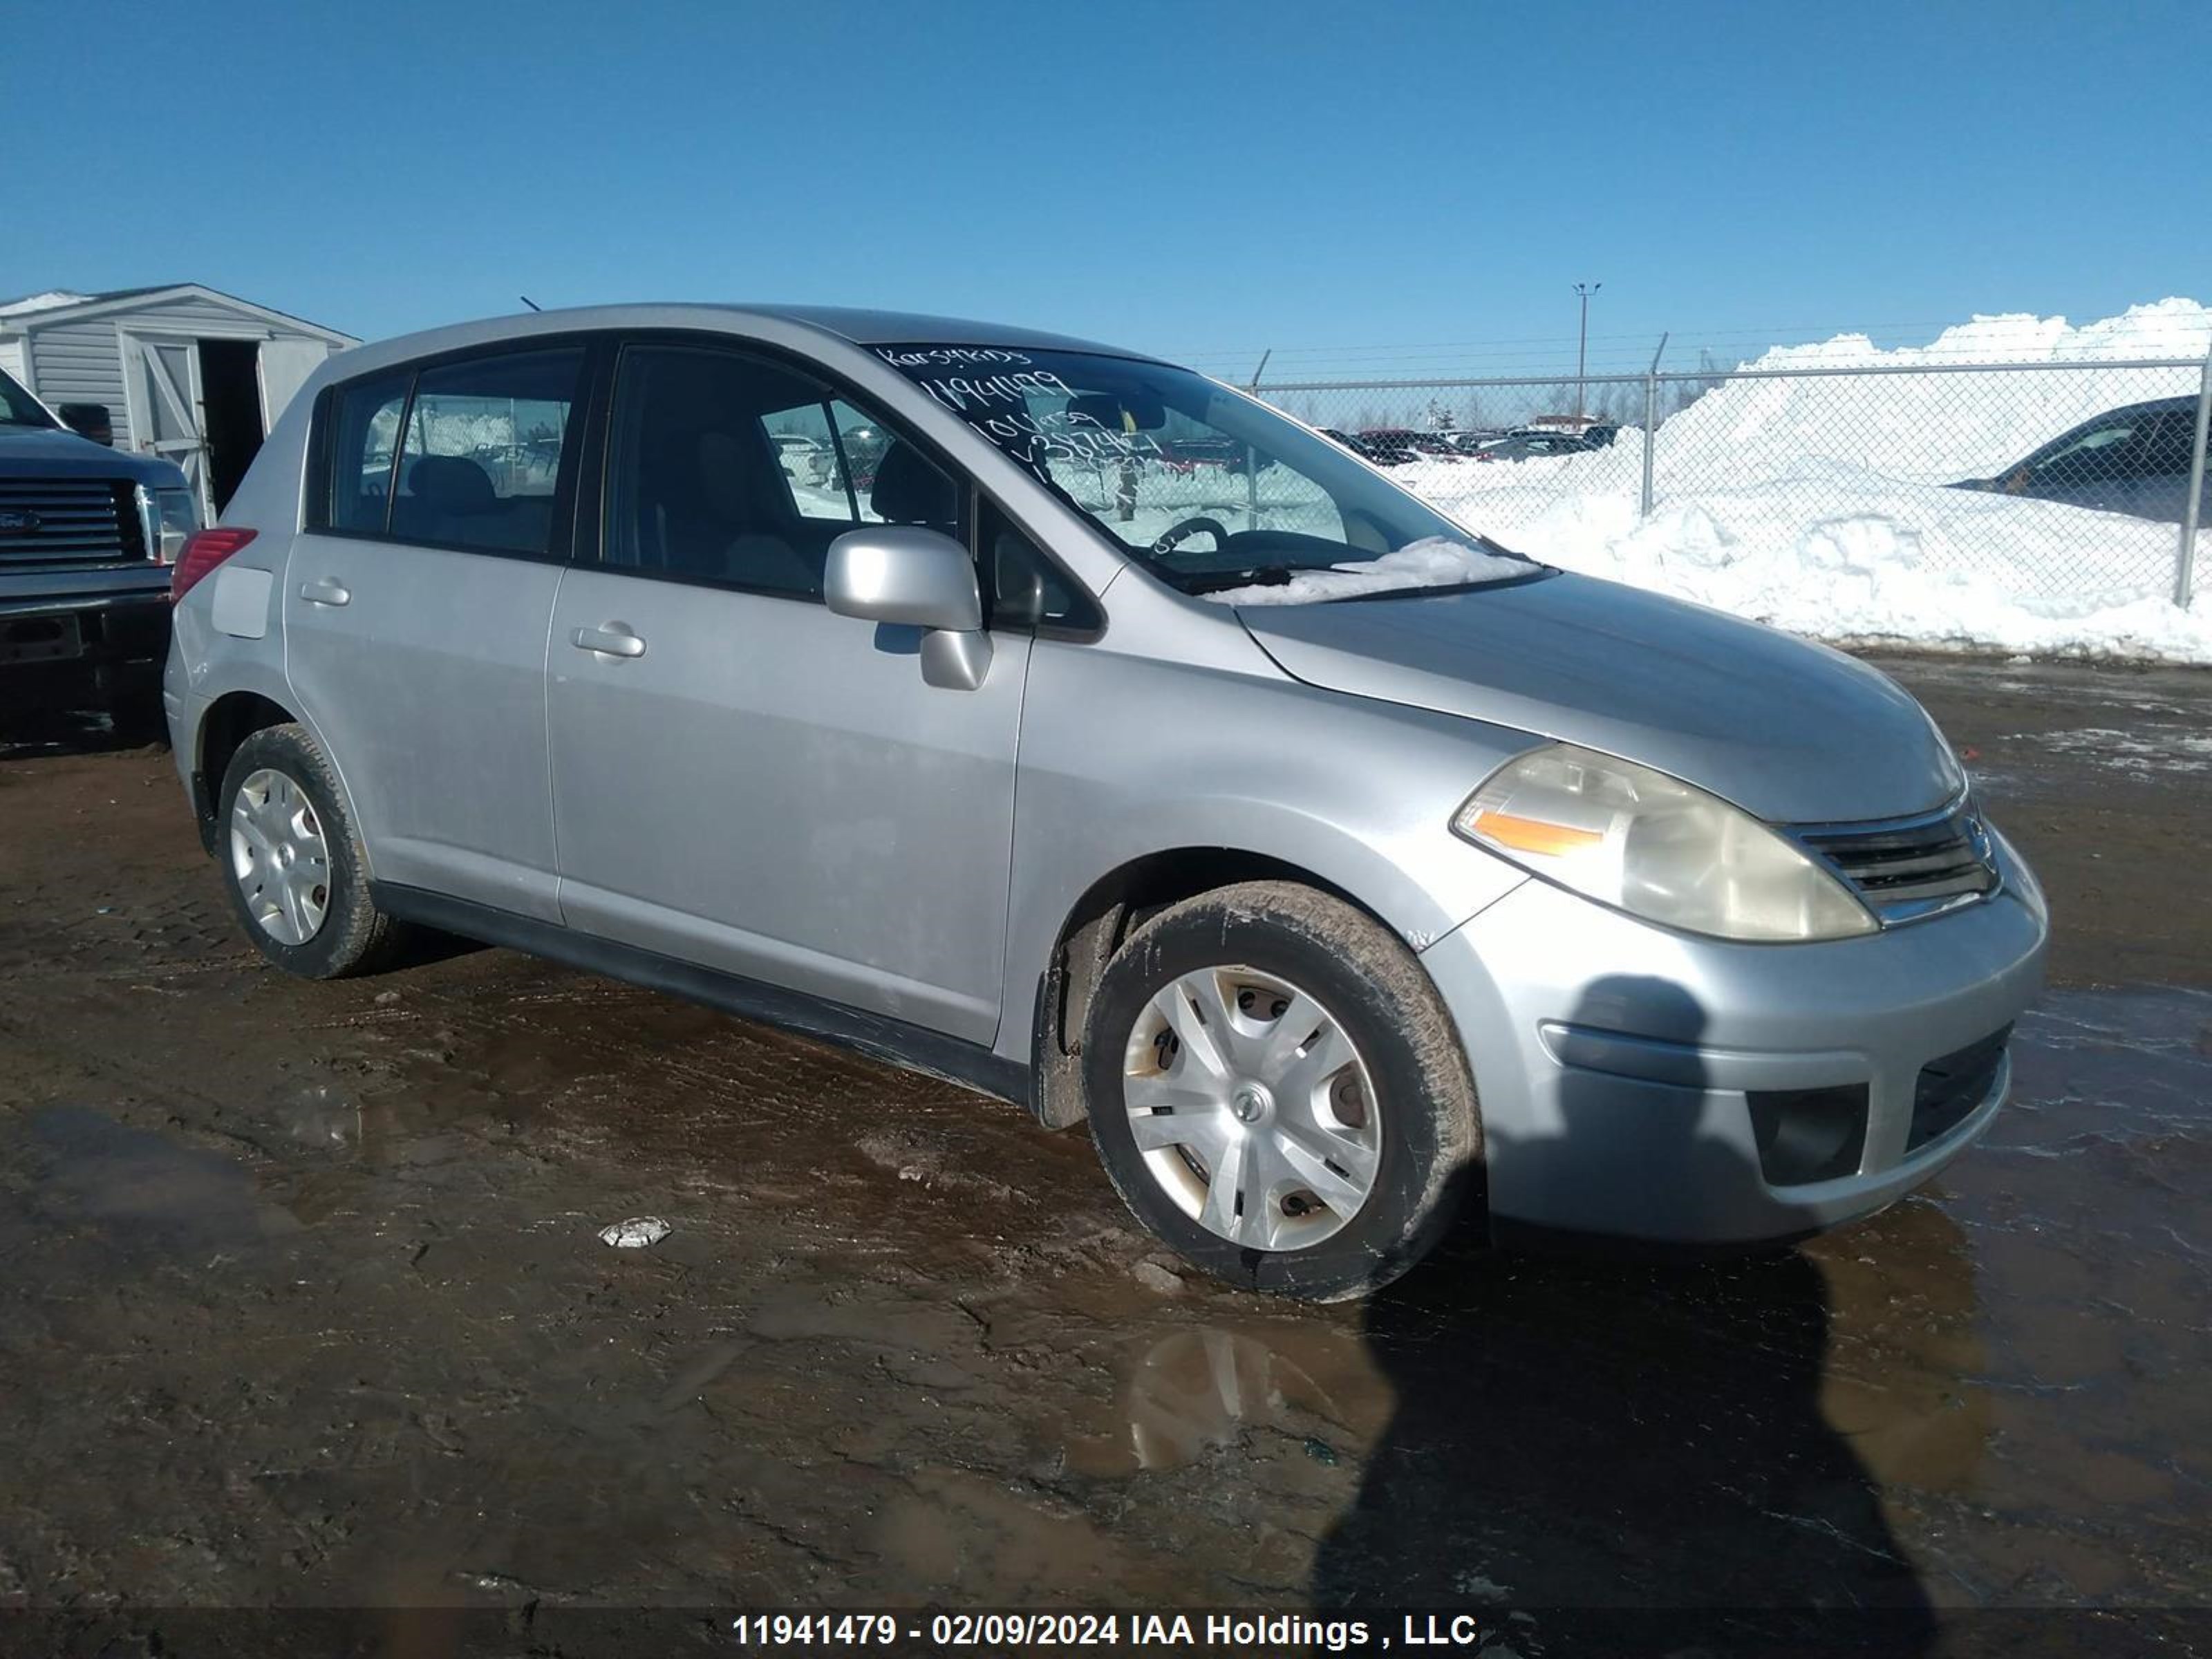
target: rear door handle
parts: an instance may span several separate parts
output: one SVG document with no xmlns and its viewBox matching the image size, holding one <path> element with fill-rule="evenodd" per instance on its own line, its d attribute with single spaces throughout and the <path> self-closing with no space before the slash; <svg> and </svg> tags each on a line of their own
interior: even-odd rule
<svg viewBox="0 0 2212 1659">
<path fill-rule="evenodd" d="M 576 648 L 600 655 L 631 659 L 641 657 L 646 653 L 646 641 L 624 623 L 614 621 L 598 628 L 579 627 L 572 631 L 572 643 Z"/>
<path fill-rule="evenodd" d="M 300 596 L 304 600 L 315 605 L 335 607 L 343 606 L 349 603 L 350 591 L 335 579 L 323 578 L 304 583 L 300 589 Z"/>
</svg>

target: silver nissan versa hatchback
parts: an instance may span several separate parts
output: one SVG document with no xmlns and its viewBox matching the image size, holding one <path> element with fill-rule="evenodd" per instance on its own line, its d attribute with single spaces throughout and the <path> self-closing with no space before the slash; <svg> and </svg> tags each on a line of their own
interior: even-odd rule
<svg viewBox="0 0 2212 1659">
<path fill-rule="evenodd" d="M 1778 631 L 1525 560 L 1443 518 L 1359 458 L 1243 394 L 1151 357 L 1021 329 L 860 311 L 643 306 L 549 313 L 442 330 L 335 356 L 291 405 L 218 526 L 194 536 L 177 566 L 166 702 L 179 769 L 247 936 L 281 968 L 315 979 L 367 969 L 414 923 L 532 951 L 723 1006 L 1019 1102 L 1052 1128 L 1086 1121 L 1109 1176 L 1139 1218 L 1192 1262 L 1237 1284 L 1318 1299 L 1361 1294 L 1401 1273 L 1471 1204 L 1491 1231 L 1729 1245 L 1788 1238 L 1868 1214 L 1925 1180 L 1986 1129 L 2008 1088 L 2007 1034 L 2039 983 L 2047 913 L 2030 871 L 1978 811 L 1948 743 L 1914 700 L 1875 669 Z"/>
</svg>

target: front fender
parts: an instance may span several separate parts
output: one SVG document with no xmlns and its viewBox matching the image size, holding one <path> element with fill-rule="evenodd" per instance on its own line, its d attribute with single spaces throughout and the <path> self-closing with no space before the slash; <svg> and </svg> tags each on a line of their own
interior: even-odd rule
<svg viewBox="0 0 2212 1659">
<path fill-rule="evenodd" d="M 1155 663 L 1134 675 L 1107 656 L 1039 653 L 1024 712 L 999 1054 L 1028 1060 L 1038 989 L 1070 917 L 1099 882 L 1137 861 L 1176 853 L 1248 854 L 1290 866 L 1366 908 L 1417 951 L 1446 935 L 1527 878 L 1516 868 L 1451 834 L 1449 818 L 1490 770 L 1529 744 L 1526 735 L 1469 720 L 1334 693 L 1297 684 Z"/>
</svg>

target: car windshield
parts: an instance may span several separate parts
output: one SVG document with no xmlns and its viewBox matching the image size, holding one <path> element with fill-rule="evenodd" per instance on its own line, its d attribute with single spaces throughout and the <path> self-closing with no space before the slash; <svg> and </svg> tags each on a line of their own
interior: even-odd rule
<svg viewBox="0 0 2212 1659">
<path fill-rule="evenodd" d="M 41 406 L 26 390 L 3 372 L 0 372 L 0 424 L 45 428 L 51 428 L 56 424 Z"/>
<path fill-rule="evenodd" d="M 1539 575 L 1547 568 L 1472 535 L 1382 477 L 1353 453 L 1266 407 L 1185 368 L 1100 354 L 915 343 L 876 347 L 878 354 L 1044 483 L 1130 556 L 1176 587 L 1238 604 L 1301 603 L 1426 587 L 1460 587 Z"/>
</svg>

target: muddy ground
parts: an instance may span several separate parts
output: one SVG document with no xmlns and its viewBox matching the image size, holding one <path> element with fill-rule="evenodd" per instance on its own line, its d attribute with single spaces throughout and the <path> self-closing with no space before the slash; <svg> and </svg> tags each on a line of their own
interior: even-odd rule
<svg viewBox="0 0 2212 1659">
<path fill-rule="evenodd" d="M 1045 1134 L 1014 1109 L 605 981 L 494 951 L 457 951 L 380 979 L 304 985 L 264 966 L 235 931 L 164 753 L 106 749 L 92 721 L 19 733 L 0 753 L 0 1607 L 307 1604 L 477 1607 L 1477 1602 L 1522 1654 L 1548 1652 L 1568 1607 L 1876 1606 L 1898 1610 L 1894 1651 L 1941 1651 L 1982 1607 L 2201 1607 L 2212 1601 L 2208 1180 L 2212 1180 L 2212 675 L 1891 661 L 1968 754 L 1991 810 L 2039 867 L 2060 922 L 2052 988 L 2019 1028 L 2016 1104 L 1941 1183 L 1876 1218 L 1775 1259 L 1689 1267 L 1539 1261 L 1461 1243 L 1371 1304 L 1314 1310 L 1172 1277 L 1112 1196 L 1083 1133 Z M 655 1249 L 609 1250 L 599 1229 L 641 1213 L 674 1224 Z M 392 1614 L 393 1652 L 441 1652 L 419 1615 Z"/>
</svg>

